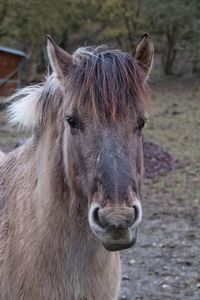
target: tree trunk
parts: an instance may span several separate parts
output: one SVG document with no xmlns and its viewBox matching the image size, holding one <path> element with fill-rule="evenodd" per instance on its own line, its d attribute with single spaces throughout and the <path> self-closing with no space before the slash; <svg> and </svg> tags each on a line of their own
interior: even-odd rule
<svg viewBox="0 0 200 300">
<path fill-rule="evenodd" d="M 172 75 L 173 73 L 173 68 L 176 57 L 177 49 L 176 51 L 175 47 L 177 43 L 178 25 L 179 24 L 173 24 L 170 26 L 169 24 L 169 26 L 166 33 L 166 46 L 163 52 L 162 63 L 165 75 Z"/>
</svg>

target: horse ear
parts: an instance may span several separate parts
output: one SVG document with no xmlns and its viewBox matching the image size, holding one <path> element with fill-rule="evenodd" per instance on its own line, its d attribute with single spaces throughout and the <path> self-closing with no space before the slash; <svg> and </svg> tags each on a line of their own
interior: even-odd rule
<svg viewBox="0 0 200 300">
<path fill-rule="evenodd" d="M 73 61 L 72 56 L 65 51 L 59 47 L 50 35 L 47 35 L 47 50 L 49 61 L 53 71 L 54 72 L 56 73 L 57 77 L 61 80 L 69 73 L 70 67 L 71 69 L 73 65 Z"/>
<path fill-rule="evenodd" d="M 151 40 L 148 34 L 146 33 L 145 33 L 140 40 L 135 49 L 133 55 L 139 65 L 146 75 L 146 77 L 148 77 L 151 70 L 152 64 L 153 64 L 154 50 L 153 42 Z"/>
</svg>

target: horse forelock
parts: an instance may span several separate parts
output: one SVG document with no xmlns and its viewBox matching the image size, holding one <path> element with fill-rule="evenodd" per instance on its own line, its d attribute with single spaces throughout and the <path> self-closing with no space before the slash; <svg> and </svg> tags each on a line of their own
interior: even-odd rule
<svg viewBox="0 0 200 300">
<path fill-rule="evenodd" d="M 73 54 L 73 58 L 75 66 L 74 71 L 71 75 L 70 85 L 67 86 L 70 97 L 74 103 L 76 108 L 80 109 L 81 112 L 84 107 L 88 112 L 92 112 L 97 117 L 102 116 L 113 121 L 130 116 L 131 115 L 137 119 L 137 116 L 143 116 L 148 112 L 150 105 L 150 97 L 149 88 L 142 71 L 132 55 L 118 50 L 107 50 L 104 45 L 96 48 L 92 47 L 80 48 Z"/>
</svg>

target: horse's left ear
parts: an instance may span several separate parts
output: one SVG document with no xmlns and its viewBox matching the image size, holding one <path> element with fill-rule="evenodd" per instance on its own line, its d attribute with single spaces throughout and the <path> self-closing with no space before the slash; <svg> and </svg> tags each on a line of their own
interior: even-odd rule
<svg viewBox="0 0 200 300">
<path fill-rule="evenodd" d="M 133 53 L 134 57 L 139 65 L 146 75 L 146 77 L 148 77 L 151 70 L 152 64 L 153 64 L 154 50 L 153 42 L 151 40 L 148 34 L 146 32 L 142 37 L 135 49 Z"/>
<path fill-rule="evenodd" d="M 58 46 L 50 35 L 47 35 L 47 50 L 49 61 L 53 71 L 54 72 L 56 73 L 57 77 L 61 80 L 68 74 L 73 65 L 73 61 L 72 56 Z"/>
</svg>

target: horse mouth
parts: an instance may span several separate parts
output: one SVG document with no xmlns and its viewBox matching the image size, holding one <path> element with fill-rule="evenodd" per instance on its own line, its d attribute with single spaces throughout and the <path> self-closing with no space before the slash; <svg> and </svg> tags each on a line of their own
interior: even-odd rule
<svg viewBox="0 0 200 300">
<path fill-rule="evenodd" d="M 125 234 L 120 236 L 119 232 L 116 236 L 116 232 L 113 237 L 113 235 L 107 237 L 106 240 L 102 241 L 102 243 L 105 249 L 109 251 L 118 251 L 122 250 L 127 249 L 135 245 L 137 238 L 137 230 L 135 230 L 131 235 L 130 232 L 126 232 Z"/>
</svg>

